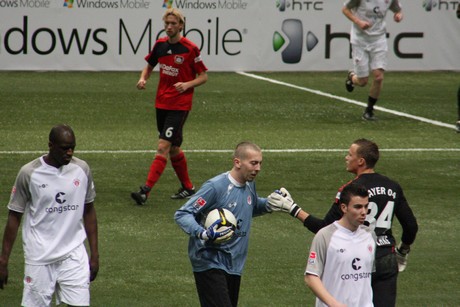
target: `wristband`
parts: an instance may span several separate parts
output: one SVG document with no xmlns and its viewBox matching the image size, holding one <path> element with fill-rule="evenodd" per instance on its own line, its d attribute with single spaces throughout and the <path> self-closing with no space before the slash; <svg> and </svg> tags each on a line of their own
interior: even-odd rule
<svg viewBox="0 0 460 307">
<path fill-rule="evenodd" d="M 298 205 L 294 203 L 290 210 L 290 215 L 294 217 L 298 217 L 296 216 L 300 213 L 301 209 Z"/>
</svg>

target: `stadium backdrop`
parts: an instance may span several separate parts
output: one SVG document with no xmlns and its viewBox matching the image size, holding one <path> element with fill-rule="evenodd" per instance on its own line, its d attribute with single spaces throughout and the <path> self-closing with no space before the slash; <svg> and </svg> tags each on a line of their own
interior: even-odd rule
<svg viewBox="0 0 460 307">
<path fill-rule="evenodd" d="M 163 35 L 161 17 L 166 7 L 177 7 L 183 11 L 187 20 L 185 35 L 198 44 L 211 71 L 328 71 L 347 70 L 350 66 L 348 42 L 350 23 L 341 13 L 342 1 L 274 0 L 62 0 L 0 0 L 0 70 L 54 70 L 139 71 L 144 65 L 143 58 L 149 51 L 158 36 Z M 459 1 L 437 0 L 403 1 L 405 19 L 398 25 L 387 15 L 389 43 L 389 70 L 460 70 L 458 32 L 460 21 L 454 14 Z"/>
</svg>

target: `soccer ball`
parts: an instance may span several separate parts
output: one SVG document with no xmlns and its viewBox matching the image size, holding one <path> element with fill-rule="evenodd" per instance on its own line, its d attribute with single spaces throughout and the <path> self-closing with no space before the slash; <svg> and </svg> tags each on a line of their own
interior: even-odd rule
<svg viewBox="0 0 460 307">
<path fill-rule="evenodd" d="M 215 222 L 220 219 L 223 220 L 215 226 L 215 231 L 220 231 L 220 228 L 225 227 L 223 228 L 231 227 L 233 231 L 236 229 L 237 222 L 235 217 L 232 212 L 226 209 L 222 208 L 217 208 L 210 211 L 207 216 L 205 222 L 205 227 L 208 228 Z M 229 240 L 229 238 L 218 238 L 212 242 L 216 243 L 222 243 Z"/>
</svg>

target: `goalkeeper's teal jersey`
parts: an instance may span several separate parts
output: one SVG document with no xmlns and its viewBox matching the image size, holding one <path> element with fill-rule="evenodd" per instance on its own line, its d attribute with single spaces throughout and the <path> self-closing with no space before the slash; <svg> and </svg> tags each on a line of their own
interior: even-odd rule
<svg viewBox="0 0 460 307">
<path fill-rule="evenodd" d="M 247 254 L 250 229 L 253 216 L 257 216 L 269 212 L 266 206 L 267 200 L 257 196 L 254 182 L 247 182 L 243 186 L 237 182 L 226 172 L 215 177 L 204 183 L 200 190 L 187 201 L 175 214 L 175 220 L 180 227 L 190 236 L 188 251 L 194 273 L 212 269 L 221 269 L 230 274 L 241 275 L 245 262 Z M 225 208 L 232 212 L 236 218 L 237 222 L 237 227 L 235 234 L 231 240 L 221 244 L 216 244 L 198 239 L 198 236 L 204 229 L 204 221 L 207 213 L 216 208 Z"/>
</svg>

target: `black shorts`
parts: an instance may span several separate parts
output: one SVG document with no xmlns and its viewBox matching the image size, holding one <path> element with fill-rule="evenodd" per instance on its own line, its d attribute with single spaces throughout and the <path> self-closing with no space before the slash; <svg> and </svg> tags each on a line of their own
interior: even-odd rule
<svg viewBox="0 0 460 307">
<path fill-rule="evenodd" d="M 373 299 L 374 307 L 394 307 L 396 303 L 397 284 L 398 268 L 395 252 L 386 255 L 375 260 L 376 270 L 372 275 L 372 281 Z"/>
<path fill-rule="evenodd" d="M 183 127 L 190 111 L 170 110 L 166 110 L 156 108 L 156 113 L 157 129 L 159 133 L 159 138 L 169 141 L 173 146 L 181 146 L 183 139 Z"/>
<path fill-rule="evenodd" d="M 239 292 L 241 276 L 237 275 L 232 275 L 222 270 L 216 269 L 212 269 L 202 272 L 194 272 L 194 274 L 197 290 L 200 301 L 201 307 L 236 307 L 238 303 Z"/>
</svg>

